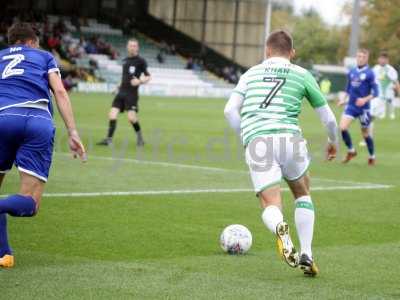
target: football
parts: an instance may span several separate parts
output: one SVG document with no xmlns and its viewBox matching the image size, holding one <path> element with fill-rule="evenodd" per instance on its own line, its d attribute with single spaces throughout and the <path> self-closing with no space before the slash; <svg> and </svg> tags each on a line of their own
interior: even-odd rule
<svg viewBox="0 0 400 300">
<path fill-rule="evenodd" d="M 220 245 L 224 252 L 231 254 L 243 254 L 249 251 L 251 247 L 252 243 L 252 235 L 250 231 L 245 226 L 238 224 L 234 224 L 226 227 L 223 231 L 220 237 Z"/>
</svg>

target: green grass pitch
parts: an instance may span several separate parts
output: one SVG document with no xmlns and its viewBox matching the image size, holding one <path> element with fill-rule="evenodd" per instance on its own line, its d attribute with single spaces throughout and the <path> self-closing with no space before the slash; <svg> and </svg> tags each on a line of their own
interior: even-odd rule
<svg viewBox="0 0 400 300">
<path fill-rule="evenodd" d="M 34 218 L 9 218 L 9 234 L 16 258 L 16 267 L 10 270 L 0 270 L 0 299 L 400 299 L 400 270 L 396 261 L 400 251 L 400 207 L 399 196 L 400 142 L 398 137 L 399 119 L 378 121 L 376 127 L 377 167 L 368 167 L 366 149 L 358 149 L 361 155 L 348 165 L 323 162 L 324 130 L 308 104 L 304 105 L 301 123 L 314 160 L 310 169 L 314 189 L 312 195 L 316 208 L 314 255 L 322 273 L 316 278 L 304 278 L 301 272 L 290 268 L 278 258 L 273 237 L 262 224 L 259 203 L 252 192 L 241 149 L 223 117 L 224 100 L 141 97 L 140 118 L 147 144 L 143 150 L 136 151 L 134 133 L 124 114 L 120 116 L 113 147 L 94 146 L 107 132 L 107 113 L 113 96 L 102 94 L 76 94 L 71 95 L 78 125 L 89 152 L 88 164 L 72 160 L 67 152 L 65 132 L 57 114 L 57 137 L 52 171 L 39 214 Z M 219 235 L 225 226 L 234 223 L 246 225 L 253 233 L 253 247 L 247 255 L 237 257 L 223 254 L 218 245 Z M 0 194 L 16 193 L 18 186 L 18 176 L 14 169 L 6 178 Z M 294 233 L 292 196 L 284 191 L 284 212 Z M 360 141 L 359 124 L 354 125 L 352 131 L 354 143 Z"/>
</svg>

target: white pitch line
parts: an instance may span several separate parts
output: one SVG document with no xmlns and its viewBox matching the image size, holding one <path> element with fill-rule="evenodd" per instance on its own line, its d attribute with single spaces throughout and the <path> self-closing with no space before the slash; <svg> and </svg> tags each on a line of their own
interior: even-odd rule
<svg viewBox="0 0 400 300">
<path fill-rule="evenodd" d="M 214 167 L 185 164 L 157 161 L 141 160 L 137 159 L 123 158 L 100 156 L 89 155 L 89 160 L 93 159 L 97 160 L 114 161 L 120 161 L 141 164 L 156 165 L 160 166 L 171 167 L 182 168 L 202 170 L 210 171 L 223 172 L 235 172 L 239 173 L 248 174 L 248 172 L 247 171 L 227 169 Z M 70 155 L 71 154 L 65 153 L 57 153 L 64 156 Z"/>
<path fill-rule="evenodd" d="M 103 156 L 90 155 L 89 158 L 90 159 L 110 161 L 119 161 L 140 164 L 156 165 L 160 166 L 169 167 L 182 168 L 200 170 L 222 172 L 228 172 L 240 174 L 244 174 L 248 175 L 249 171 L 229 169 L 213 167 L 208 166 L 204 166 L 185 164 L 167 162 L 159 161 L 153 161 L 136 159 L 124 158 L 113 157 Z M 311 179 L 328 182 L 343 184 L 366 185 L 375 186 L 373 185 L 380 186 L 381 184 L 372 183 L 368 182 L 360 182 L 343 180 L 329 179 L 322 178 L 316 177 L 312 177 Z M 54 152 L 59 155 L 66 156 L 71 156 L 71 153 L 59 152 L 60 153 Z"/>
<path fill-rule="evenodd" d="M 186 164 L 174 163 L 159 161 L 154 161 L 144 160 L 125 158 L 117 158 L 113 157 L 101 156 L 90 155 L 89 159 L 103 160 L 110 161 L 120 161 L 141 164 L 157 165 L 161 166 L 170 167 L 182 168 L 204 170 L 209 171 L 224 172 L 228 172 L 244 174 L 249 174 L 249 171 L 229 169 L 213 167 Z M 381 184 L 366 182 L 360 182 L 343 180 L 329 179 L 322 178 L 316 177 L 312 177 L 311 179 L 328 182 L 332 182 L 336 183 L 347 184 L 362 185 L 381 186 Z M 66 156 L 70 156 L 70 153 L 57 153 L 60 155 Z"/>
<path fill-rule="evenodd" d="M 311 177 L 311 180 L 315 179 L 316 180 L 322 181 L 335 183 L 339 183 L 344 184 L 342 183 L 348 184 L 359 185 L 376 186 L 381 186 L 382 184 L 376 183 L 364 182 L 351 181 L 345 180 L 327 179 L 325 178 Z M 385 186 L 387 185 L 385 185 L 383 184 Z"/>
<path fill-rule="evenodd" d="M 126 191 L 94 192 L 83 192 L 61 193 L 44 193 L 42 197 L 88 197 L 111 196 L 124 196 L 157 195 L 187 194 L 210 193 L 233 193 L 250 192 L 254 192 L 254 190 L 246 188 L 239 188 L 237 189 L 195 189 L 173 190 L 135 191 Z M 346 186 L 317 187 L 311 188 L 311 191 L 325 191 L 348 190 L 371 189 L 388 189 L 394 187 L 390 185 L 381 185 L 375 184 L 377 185 Z M 283 191 L 287 192 L 290 190 L 287 188 L 282 188 Z M 0 197 L 6 197 L 9 195 L 0 195 Z"/>
</svg>

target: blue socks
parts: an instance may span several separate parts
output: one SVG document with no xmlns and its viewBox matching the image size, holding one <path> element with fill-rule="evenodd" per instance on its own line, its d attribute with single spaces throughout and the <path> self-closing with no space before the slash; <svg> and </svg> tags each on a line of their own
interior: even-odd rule
<svg viewBox="0 0 400 300">
<path fill-rule="evenodd" d="M 341 130 L 342 137 L 345 144 L 350 151 L 352 151 L 354 150 L 350 134 L 349 133 L 347 130 L 343 130 L 342 132 Z M 374 142 L 372 137 L 370 136 L 367 137 L 363 139 L 365 140 L 367 146 L 368 152 L 371 158 L 374 158 Z"/>
<path fill-rule="evenodd" d="M 12 195 L 0 201 L 0 214 L 8 213 L 10 215 L 16 217 L 30 217 L 36 214 L 36 203 L 33 198 L 29 196 L 16 195 Z"/>
<path fill-rule="evenodd" d="M 349 150 L 353 150 L 354 149 L 353 146 L 350 134 L 349 133 L 347 130 L 342 130 L 341 132 L 343 140 L 345 144 Z"/>
<path fill-rule="evenodd" d="M 12 253 L 12 251 L 8 242 L 7 227 L 7 218 L 5 213 L 1 214 L 0 215 L 0 258 L 7 254 L 11 255 Z"/>
<path fill-rule="evenodd" d="M 11 195 L 4 199 L 0 200 L 0 258 L 7 254 L 12 254 L 12 251 L 8 242 L 7 225 L 7 214 L 17 217 L 30 217 L 36 215 L 36 203 L 33 198 L 29 196 L 15 195 Z"/>
<path fill-rule="evenodd" d="M 365 140 L 368 150 L 370 157 L 373 158 L 374 156 L 374 142 L 371 136 L 369 136 L 365 138 Z"/>
</svg>

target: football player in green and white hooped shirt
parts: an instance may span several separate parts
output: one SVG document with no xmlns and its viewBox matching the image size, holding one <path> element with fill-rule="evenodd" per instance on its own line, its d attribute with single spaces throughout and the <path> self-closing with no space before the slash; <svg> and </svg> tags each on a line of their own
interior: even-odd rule
<svg viewBox="0 0 400 300">
<path fill-rule="evenodd" d="M 387 52 L 382 52 L 378 58 L 378 64 L 373 68 L 379 89 L 379 98 L 373 99 L 371 103 L 371 114 L 375 117 L 382 118 L 386 118 L 386 104 L 389 109 L 389 114 L 391 119 L 395 119 L 395 108 L 393 104 L 394 99 L 395 95 L 393 90 L 398 87 L 398 74 L 396 70 L 389 64 L 389 58 Z"/>
<path fill-rule="evenodd" d="M 316 81 L 308 71 L 290 62 L 295 53 L 292 38 L 286 31 L 279 30 L 270 34 L 266 42 L 266 61 L 249 69 L 246 73 L 242 75 L 239 82 L 226 105 L 224 113 L 231 127 L 240 133 L 246 150 L 246 161 L 249 167 L 252 181 L 263 208 L 262 219 L 267 228 L 277 237 L 277 244 L 279 252 L 285 261 L 292 267 L 300 266 L 306 275 L 316 276 L 318 269 L 313 259 L 311 247 L 313 235 L 314 219 L 314 208 L 310 195 L 309 178 L 307 171 L 310 161 L 305 141 L 302 137 L 298 119 L 303 99 L 305 97 L 318 114 L 328 133 L 327 159 L 331 160 L 335 158 L 337 150 L 338 136 L 337 123 L 335 117 L 322 94 Z M 281 211 L 282 205 L 280 183 L 283 177 L 287 182 L 295 199 L 295 223 L 300 242 L 301 251 L 299 256 L 294 247 L 289 234 L 289 229 Z"/>
</svg>

